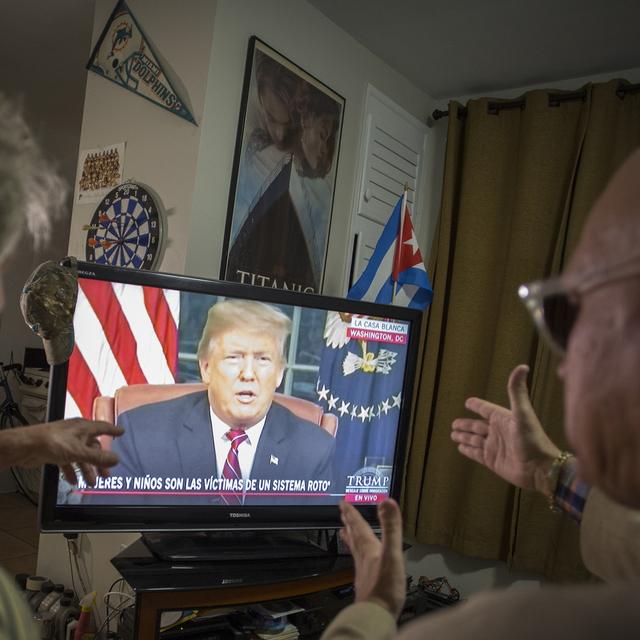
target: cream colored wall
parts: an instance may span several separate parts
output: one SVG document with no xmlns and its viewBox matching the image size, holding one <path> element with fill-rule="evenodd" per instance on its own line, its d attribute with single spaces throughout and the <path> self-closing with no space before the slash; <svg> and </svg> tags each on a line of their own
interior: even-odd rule
<svg viewBox="0 0 640 640">
<path fill-rule="evenodd" d="M 310 5 L 299 0 L 242 0 L 218 0 L 200 149 L 190 223 L 185 271 L 192 275 L 218 277 L 220 264 L 247 49 L 250 36 L 255 35 L 342 95 L 346 102 L 327 259 L 324 293 L 343 296 L 342 284 L 350 247 L 348 236 L 351 212 L 354 205 L 355 171 L 366 87 L 369 82 L 422 122 L 433 109 L 433 101 Z"/>
<path fill-rule="evenodd" d="M 138 533 L 119 533 L 117 534 L 80 534 L 78 541 L 79 554 L 78 562 L 87 590 L 96 590 L 99 615 L 104 620 L 104 608 L 103 597 L 112 583 L 121 577 L 111 564 L 109 560 L 139 537 Z M 74 565 L 73 580 L 70 570 L 70 559 L 66 540 L 62 534 L 41 534 L 38 551 L 37 574 L 69 586 L 74 584 L 78 592 L 82 593 L 81 583 Z"/>
<path fill-rule="evenodd" d="M 126 141 L 125 176 L 149 184 L 159 195 L 168 213 L 166 236 L 169 239 L 159 271 L 184 273 L 195 172 L 202 129 L 174 115 L 110 81 L 88 72 L 80 142 L 80 150 Z M 190 0 L 187 4 L 169 0 L 136 0 L 128 6 L 159 52 L 169 63 L 186 88 L 198 123 L 202 121 L 216 6 L 215 0 Z M 82 227 L 90 222 L 96 204 L 73 204 L 68 253 L 84 260 L 86 232 Z M 97 0 L 95 10 L 92 47 L 96 42 L 114 6 L 113 0 Z"/>
<path fill-rule="evenodd" d="M 184 273 L 188 230 L 201 129 L 93 73 L 88 73 L 80 140 L 80 150 L 126 141 L 125 175 L 149 184 L 157 191 L 168 211 L 168 243 L 160 270 Z M 188 4 L 168 0 L 133 0 L 129 5 L 135 16 L 158 50 L 168 61 L 187 89 L 198 124 L 202 120 L 216 8 L 216 0 L 189 0 Z M 80 563 L 86 582 L 101 595 L 118 576 L 109 559 L 137 538 L 138 534 L 82 534 L 80 538 Z M 38 555 L 38 573 L 71 585 L 66 540 L 60 534 L 41 534 Z M 73 204 L 68 253 L 84 259 L 85 232 L 82 228 L 91 218 L 96 204 Z M 113 0 L 97 0 L 93 25 L 92 48 L 114 6 Z"/>
</svg>

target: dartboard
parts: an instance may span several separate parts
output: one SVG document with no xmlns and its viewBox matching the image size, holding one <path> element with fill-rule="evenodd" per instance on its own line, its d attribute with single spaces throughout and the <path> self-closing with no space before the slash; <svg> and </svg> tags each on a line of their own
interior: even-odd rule
<svg viewBox="0 0 640 640">
<path fill-rule="evenodd" d="M 163 211 L 161 202 L 149 187 L 133 182 L 128 182 L 118 186 L 107 194 L 99 204 L 88 227 L 86 246 L 86 259 L 100 264 L 150 270 L 159 264 L 162 246 L 163 226 Z"/>
</svg>

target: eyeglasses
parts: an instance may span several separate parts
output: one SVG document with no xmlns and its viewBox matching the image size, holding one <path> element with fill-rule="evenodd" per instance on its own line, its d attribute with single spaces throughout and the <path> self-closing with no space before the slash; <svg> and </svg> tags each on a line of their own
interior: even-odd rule
<svg viewBox="0 0 640 640">
<path fill-rule="evenodd" d="M 604 269 L 590 271 L 576 277 L 574 281 L 558 277 L 519 286 L 518 294 L 530 313 L 540 333 L 558 355 L 565 356 L 569 338 L 580 309 L 580 299 L 588 292 L 607 284 L 633 277 L 640 276 L 640 256 L 635 256 L 625 261 Z"/>
</svg>

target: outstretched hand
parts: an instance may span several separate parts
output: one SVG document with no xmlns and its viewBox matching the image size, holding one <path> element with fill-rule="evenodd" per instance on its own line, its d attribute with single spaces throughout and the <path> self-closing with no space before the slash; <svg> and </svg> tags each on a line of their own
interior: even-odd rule
<svg viewBox="0 0 640 640">
<path fill-rule="evenodd" d="M 467 457 L 482 464 L 507 481 L 521 488 L 534 489 L 546 494 L 549 490 L 547 486 L 547 471 L 560 451 L 546 434 L 534 411 L 529 397 L 526 380 L 529 369 L 527 365 L 517 365 L 510 375 L 507 388 L 510 402 L 510 410 L 479 398 L 468 398 L 465 404 L 466 408 L 478 414 L 481 418 L 458 418 L 452 424 L 451 439 L 458 444 L 458 450 Z"/>
<path fill-rule="evenodd" d="M 354 559 L 355 567 L 355 602 L 369 601 L 378 604 L 386 609 L 396 618 L 400 615 L 405 598 L 406 588 L 406 580 L 402 547 L 402 523 L 400 509 L 395 501 L 389 499 L 378 505 L 378 516 L 381 526 L 382 534 L 381 541 L 376 537 L 369 525 L 353 506 L 345 502 L 340 503 L 341 518 L 345 528 L 340 531 L 343 540 L 347 545 Z"/>
<path fill-rule="evenodd" d="M 79 418 L 74 418 L 18 428 L 3 432 L 7 441 L 3 442 L 5 453 L 5 466 L 14 465 L 29 467 L 39 467 L 46 463 L 58 465 L 69 483 L 76 484 L 77 480 L 73 464 L 77 465 L 85 481 L 90 485 L 94 484 L 98 475 L 105 477 L 109 475 L 108 468 L 118 463 L 118 457 L 114 452 L 102 450 L 97 436 L 104 435 L 116 437 L 125 432 L 122 428 L 106 422 L 90 421 Z"/>
</svg>

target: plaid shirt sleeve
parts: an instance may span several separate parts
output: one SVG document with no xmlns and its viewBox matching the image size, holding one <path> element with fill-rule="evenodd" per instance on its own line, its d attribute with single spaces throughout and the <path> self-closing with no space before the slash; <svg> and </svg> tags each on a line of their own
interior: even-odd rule
<svg viewBox="0 0 640 640">
<path fill-rule="evenodd" d="M 566 513 L 577 522 L 581 522 L 586 499 L 591 486 L 577 478 L 575 458 L 571 457 L 563 464 L 559 474 L 556 489 L 554 495 L 554 503 L 558 509 Z"/>
</svg>

